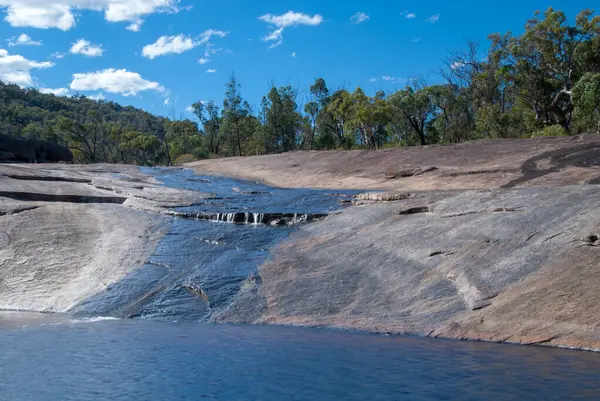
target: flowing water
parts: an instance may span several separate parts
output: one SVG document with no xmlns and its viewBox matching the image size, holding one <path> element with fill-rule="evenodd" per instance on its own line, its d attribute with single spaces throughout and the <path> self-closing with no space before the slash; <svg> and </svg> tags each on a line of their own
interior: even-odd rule
<svg viewBox="0 0 600 401">
<path fill-rule="evenodd" d="M 213 197 L 193 206 L 174 210 L 166 234 L 146 266 L 78 306 L 68 316 L 19 313 L 0 313 L 0 401 L 43 400 L 477 400 L 543 400 L 600 399 L 600 354 L 547 348 L 383 336 L 314 329 L 261 326 L 216 325 L 208 323 L 213 315 L 227 307 L 247 280 L 259 280 L 258 267 L 269 255 L 269 250 L 303 224 L 335 212 L 354 192 L 283 189 L 223 178 L 195 176 L 187 170 L 148 170 L 167 185 L 212 193 Z"/>
<path fill-rule="evenodd" d="M 73 310 L 74 315 L 82 317 L 107 316 L 121 318 L 138 318 L 173 321 L 207 321 L 230 304 L 244 283 L 259 279 L 257 272 L 259 266 L 269 255 L 269 251 L 300 225 L 336 212 L 356 191 L 338 191 L 273 188 L 253 182 L 218 177 L 194 175 L 190 170 L 156 169 L 145 169 L 145 172 L 155 175 L 164 185 L 212 194 L 211 198 L 202 200 L 193 206 L 174 209 L 167 234 L 159 244 L 146 266 L 111 286 L 107 291 L 87 300 Z"/>
</svg>

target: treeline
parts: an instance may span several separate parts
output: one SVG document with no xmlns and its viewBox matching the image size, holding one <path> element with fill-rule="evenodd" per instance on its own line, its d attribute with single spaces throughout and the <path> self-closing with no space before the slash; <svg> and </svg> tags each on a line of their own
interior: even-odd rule
<svg viewBox="0 0 600 401">
<path fill-rule="evenodd" d="M 298 104 L 299 92 L 290 86 L 274 87 L 263 97 L 258 112 L 254 115 L 248 104 L 241 97 L 239 84 L 233 76 L 228 84 L 222 111 L 215 102 L 193 104 L 193 110 L 201 124 L 206 153 L 223 156 L 250 155 L 299 150 L 326 149 L 377 148 L 460 142 L 475 139 L 567 135 L 600 131 L 600 17 L 589 10 L 582 11 L 570 25 L 564 13 L 550 8 L 544 14 L 538 13 L 526 23 L 524 35 L 516 36 L 510 34 L 493 34 L 488 37 L 490 44 L 486 54 L 481 54 L 477 43 L 468 43 L 463 51 L 448 56 L 440 73 L 444 83 L 427 86 L 423 79 L 411 80 L 405 88 L 390 94 L 380 92 L 368 97 L 360 87 L 351 92 L 345 89 L 331 90 L 323 79 L 317 79 L 308 92 L 303 107 Z"/>
<path fill-rule="evenodd" d="M 96 101 L 80 96 L 68 98 L 42 94 L 33 89 L 24 90 L 14 85 L 0 85 L 0 132 L 52 140 L 71 147 L 77 162 L 131 163 L 152 165 L 179 163 L 206 157 L 266 154 L 299 150 L 377 148 L 459 142 L 485 138 L 515 138 L 600 132 L 600 17 L 588 10 L 583 10 L 571 24 L 563 13 L 550 8 L 543 14 L 537 13 L 526 25 L 523 35 L 490 34 L 488 50 L 482 55 L 477 43 L 468 43 L 463 51 L 448 56 L 440 73 L 443 83 L 428 86 L 423 79 L 411 80 L 405 88 L 392 93 L 379 92 L 368 97 L 360 87 L 353 91 L 342 88 L 331 89 L 321 77 L 303 94 L 291 86 L 273 87 L 262 99 L 257 111 L 241 95 L 241 86 L 233 74 L 227 85 L 223 103 L 197 102 L 191 108 L 198 122 L 187 119 L 172 120 L 155 116 L 133 107 L 122 107 L 112 102 Z"/>
</svg>

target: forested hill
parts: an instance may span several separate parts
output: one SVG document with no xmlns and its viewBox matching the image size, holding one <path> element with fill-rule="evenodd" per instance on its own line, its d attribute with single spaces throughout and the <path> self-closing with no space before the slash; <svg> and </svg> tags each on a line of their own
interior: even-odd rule
<svg viewBox="0 0 600 401">
<path fill-rule="evenodd" d="M 83 96 L 63 97 L 41 93 L 35 89 L 24 89 L 18 86 L 0 82 L 0 133 L 25 137 L 50 140 L 70 147 L 74 152 L 78 162 L 116 162 L 150 164 L 167 162 L 167 157 L 161 153 L 161 143 L 164 139 L 169 121 L 165 118 L 156 116 L 134 107 L 124 107 L 116 103 L 90 99 Z M 140 154 L 139 150 L 151 151 L 154 146 L 157 154 Z"/>
<path fill-rule="evenodd" d="M 438 76 L 442 82 L 429 86 L 423 77 L 408 80 L 405 87 L 391 93 L 378 92 L 369 97 L 362 89 L 332 88 L 320 77 L 309 88 L 271 87 L 254 110 L 243 96 L 242 87 L 233 74 L 226 84 L 224 102 L 197 102 L 190 107 L 199 124 L 188 119 L 173 121 L 130 107 L 122 107 L 112 102 L 96 101 L 79 96 L 68 98 L 42 94 L 33 89 L 22 89 L 14 85 L 0 85 L 0 132 L 51 140 L 67 146 L 73 151 L 76 162 L 92 162 L 154 164 L 171 164 L 211 156 L 243 156 L 300 150 L 377 148 L 462 142 L 477 139 L 564 135 L 600 132 L 600 16 L 589 10 L 583 10 L 572 22 L 560 11 L 550 8 L 525 22 L 524 34 L 494 33 L 488 36 L 487 50 L 475 42 L 466 43 L 464 49 L 448 55 Z"/>
</svg>

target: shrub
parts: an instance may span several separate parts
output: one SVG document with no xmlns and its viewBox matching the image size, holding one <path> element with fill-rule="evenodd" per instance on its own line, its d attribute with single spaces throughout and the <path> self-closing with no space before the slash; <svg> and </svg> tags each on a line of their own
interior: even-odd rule
<svg viewBox="0 0 600 401">
<path fill-rule="evenodd" d="M 560 125 L 554 125 L 546 127 L 544 129 L 533 132 L 531 135 L 532 138 L 537 137 L 549 137 L 568 136 L 568 132 L 565 128 Z"/>
<path fill-rule="evenodd" d="M 191 154 L 182 154 L 175 159 L 174 162 L 175 165 L 180 165 L 191 162 L 192 162 L 198 159 L 193 155 Z"/>
</svg>

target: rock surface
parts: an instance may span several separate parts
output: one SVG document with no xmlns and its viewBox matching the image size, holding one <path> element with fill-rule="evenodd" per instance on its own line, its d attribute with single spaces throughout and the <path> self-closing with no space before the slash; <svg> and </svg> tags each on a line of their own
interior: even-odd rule
<svg viewBox="0 0 600 401">
<path fill-rule="evenodd" d="M 537 186 L 542 187 L 594 183 L 600 183 L 600 135 L 587 135 L 572 137 L 472 141 L 456 145 L 446 146 L 437 145 L 421 147 L 387 149 L 374 151 L 363 150 L 341 151 L 311 151 L 248 157 L 204 160 L 191 163 L 187 166 L 205 174 L 215 174 L 260 181 L 279 187 L 299 187 L 377 190 L 482 189 L 493 187 Z"/>
<path fill-rule="evenodd" d="M 219 322 L 268 323 L 319 326 L 464 339 L 546 345 L 600 350 L 600 215 L 597 210 L 600 187 L 592 184 L 600 183 L 600 136 L 568 138 L 545 138 L 523 141 L 484 141 L 453 146 L 387 150 L 379 152 L 312 152 L 238 159 L 202 161 L 192 164 L 198 171 L 224 174 L 281 184 L 380 188 L 394 191 L 359 195 L 353 204 L 359 205 L 302 228 L 274 251 L 270 260 L 259 269 L 260 279 L 244 287 L 233 306 L 213 318 Z M 390 164 L 422 174 L 389 179 L 382 172 Z M 422 172 L 423 168 L 434 164 L 438 169 Z"/>
<path fill-rule="evenodd" d="M 164 232 L 169 207 L 190 205 L 210 195 L 196 192 L 162 187 L 152 178 L 141 173 L 135 166 L 89 165 L 28 165 L 0 165 L 0 309 L 15 310 L 65 312 L 82 301 L 106 289 L 129 273 L 144 265 Z"/>
</svg>

